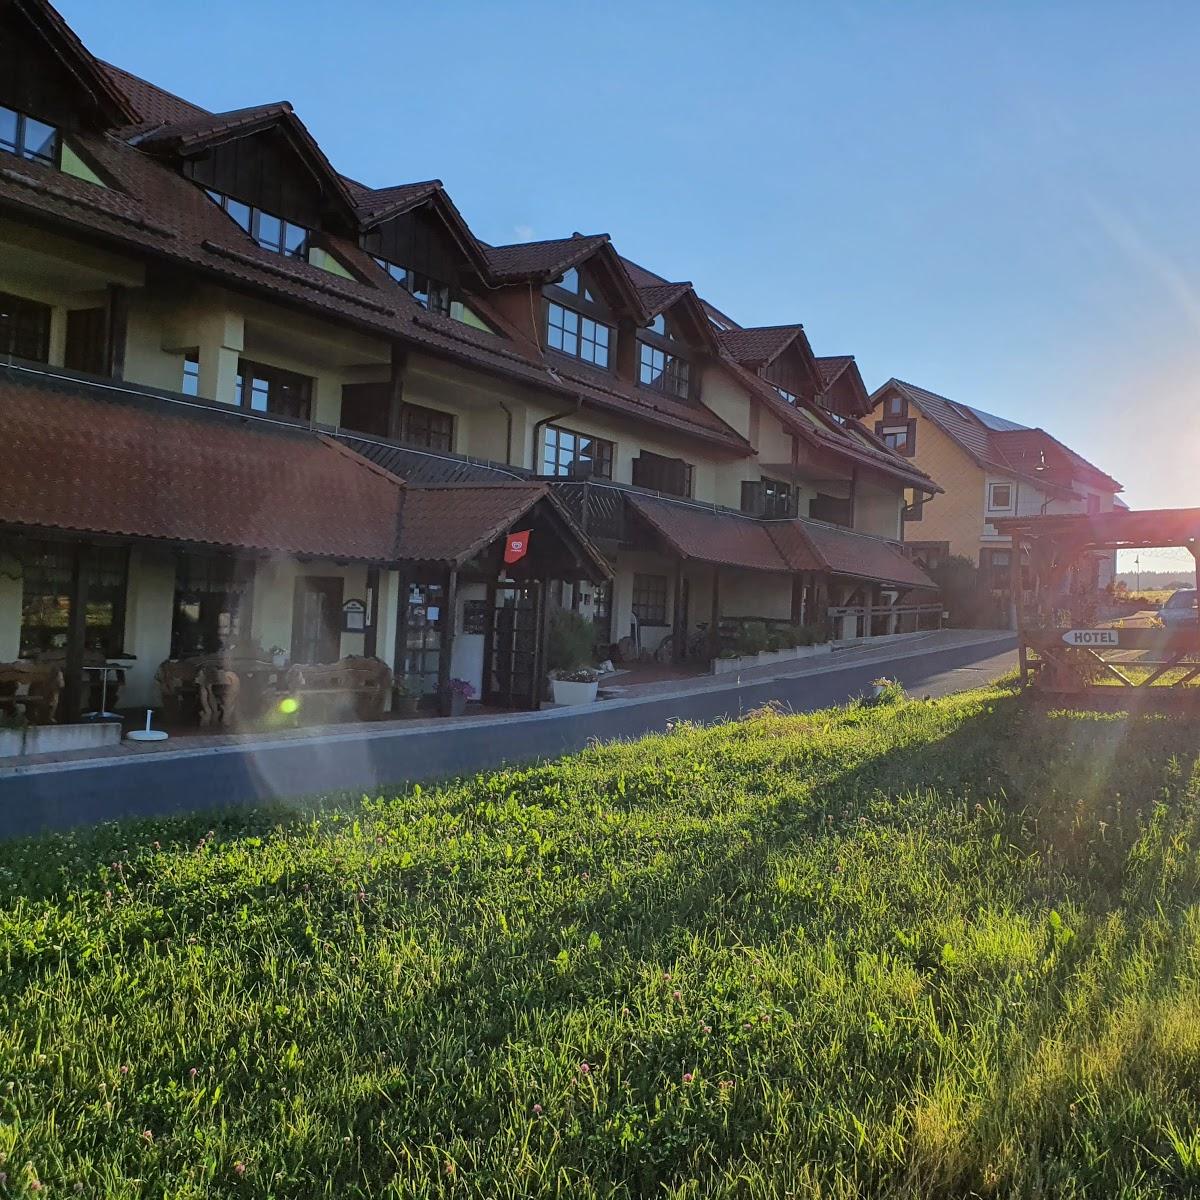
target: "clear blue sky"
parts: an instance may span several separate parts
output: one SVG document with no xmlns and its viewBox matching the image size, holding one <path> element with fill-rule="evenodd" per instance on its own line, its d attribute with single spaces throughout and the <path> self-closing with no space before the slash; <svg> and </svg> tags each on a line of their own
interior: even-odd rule
<svg viewBox="0 0 1200 1200">
<path fill-rule="evenodd" d="M 217 0 L 164 6 L 155 0 L 60 0 L 61 10 L 94 52 L 214 110 L 289 98 L 337 167 L 373 186 L 440 177 L 478 235 L 495 243 L 606 230 L 621 251 L 673 279 L 691 279 L 705 296 L 744 324 L 803 321 L 818 353 L 855 353 L 869 388 L 894 375 L 1051 431 L 1121 480 L 1134 507 L 1200 504 L 1200 86 L 1200 4 L 700 3 L 386 3 L 382 0 Z"/>
</svg>

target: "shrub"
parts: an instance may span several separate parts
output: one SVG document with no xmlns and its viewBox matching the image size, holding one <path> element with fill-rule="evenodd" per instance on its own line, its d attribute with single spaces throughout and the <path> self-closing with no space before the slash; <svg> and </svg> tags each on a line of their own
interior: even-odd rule
<svg viewBox="0 0 1200 1200">
<path fill-rule="evenodd" d="M 592 664 L 595 633 L 593 624 L 572 610 L 556 609 L 551 616 L 547 650 L 547 664 L 549 669 L 557 673 L 574 672 Z"/>
<path fill-rule="evenodd" d="M 738 654 L 747 656 L 756 654 L 768 649 L 769 641 L 767 629 L 764 623 L 760 621 L 751 621 L 740 626 L 735 643 Z"/>
</svg>

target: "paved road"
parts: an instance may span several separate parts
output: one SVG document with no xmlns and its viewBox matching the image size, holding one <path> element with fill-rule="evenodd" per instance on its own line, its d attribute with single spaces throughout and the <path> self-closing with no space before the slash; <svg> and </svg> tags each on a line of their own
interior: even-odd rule
<svg viewBox="0 0 1200 1200">
<path fill-rule="evenodd" d="M 884 674 L 899 679 L 913 695 L 939 696 L 981 684 L 1016 667 L 1015 638 L 983 645 L 957 646 L 914 656 L 868 662 L 812 675 L 762 680 L 715 690 L 608 702 L 586 710 L 561 710 L 491 719 L 465 720 L 419 730 L 390 729 L 196 750 L 181 749 L 117 759 L 64 763 L 6 775 L 0 782 L 0 839 L 119 818 L 199 811 L 333 791 L 374 792 L 405 782 L 433 779 L 572 752 L 595 740 L 629 738 L 664 729 L 671 720 L 707 722 L 735 717 L 773 700 L 803 712 L 837 704 L 867 691 L 872 680 Z"/>
</svg>

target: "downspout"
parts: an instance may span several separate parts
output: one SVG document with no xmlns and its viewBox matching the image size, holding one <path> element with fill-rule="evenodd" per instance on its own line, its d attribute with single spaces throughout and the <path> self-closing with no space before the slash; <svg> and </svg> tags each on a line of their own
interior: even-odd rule
<svg viewBox="0 0 1200 1200">
<path fill-rule="evenodd" d="M 505 461 L 506 465 L 511 465 L 513 432 L 514 426 L 514 420 L 513 413 L 510 407 L 502 400 L 497 399 L 496 403 L 500 406 L 506 416 L 506 454 Z"/>
</svg>

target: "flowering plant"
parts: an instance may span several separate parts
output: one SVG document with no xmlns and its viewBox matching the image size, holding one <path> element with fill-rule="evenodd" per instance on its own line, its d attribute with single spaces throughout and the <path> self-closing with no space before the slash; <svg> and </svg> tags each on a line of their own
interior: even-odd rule
<svg viewBox="0 0 1200 1200">
<path fill-rule="evenodd" d="M 576 683 L 596 683 L 599 679 L 600 673 L 592 668 L 581 668 L 574 670 L 555 672 L 554 677 L 561 682 Z"/>
<path fill-rule="evenodd" d="M 466 680 L 458 678 L 453 678 L 449 680 L 446 690 L 450 695 L 459 695 L 469 700 L 473 698 L 475 694 L 475 686 Z"/>
</svg>

